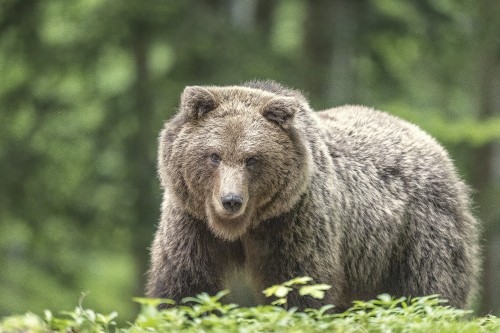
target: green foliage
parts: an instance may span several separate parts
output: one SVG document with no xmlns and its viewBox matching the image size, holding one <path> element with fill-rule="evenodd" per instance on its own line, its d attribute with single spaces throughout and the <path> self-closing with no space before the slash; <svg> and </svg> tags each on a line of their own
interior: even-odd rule
<svg viewBox="0 0 500 333">
<path fill-rule="evenodd" d="M 79 306 L 73 312 L 62 312 L 60 317 L 56 317 L 48 310 L 42 317 L 29 313 L 24 315 L 4 318 L 0 324 L 0 332 L 67 332 L 100 333 L 119 332 L 126 333 L 157 332 L 321 332 L 325 331 L 346 332 L 437 332 L 445 333 L 458 332 L 500 332 L 500 319 L 496 317 L 472 318 L 470 312 L 445 306 L 446 302 L 435 296 L 430 296 L 410 299 L 402 298 L 395 299 L 387 295 L 380 295 L 377 299 L 365 302 L 355 301 L 353 307 L 343 313 L 335 314 L 328 312 L 333 306 L 328 305 L 318 309 L 306 309 L 303 313 L 294 308 L 288 310 L 275 305 L 269 305 L 245 308 L 232 304 L 225 304 L 220 301 L 229 292 L 223 291 L 214 296 L 210 296 L 204 293 L 193 297 L 185 298 L 181 303 L 190 305 L 180 305 L 163 310 L 158 309 L 159 304 L 175 304 L 169 300 L 138 298 L 134 300 L 141 304 L 141 311 L 133 322 L 121 327 L 115 323 L 116 312 L 106 315 Z M 264 290 L 267 296 L 285 297 L 292 288 L 298 287 L 304 295 L 322 296 L 316 292 L 325 290 L 329 286 L 312 284 L 304 285 L 312 280 L 308 278 L 299 278 Z"/>
<path fill-rule="evenodd" d="M 298 277 L 283 283 L 279 285 L 275 285 L 264 290 L 263 292 L 266 297 L 270 297 L 275 296 L 277 299 L 271 303 L 274 305 L 283 305 L 287 304 L 287 296 L 289 292 L 293 291 L 295 286 L 301 296 L 310 296 L 319 299 L 323 299 L 325 290 L 331 289 L 331 286 L 324 284 L 312 284 L 306 285 L 311 282 L 312 282 L 312 278 L 308 277 Z"/>
<path fill-rule="evenodd" d="M 425 110 L 416 110 L 404 103 L 400 102 L 395 102 L 385 105 L 384 109 L 413 123 L 418 125 L 428 132 L 433 134 L 440 142 L 457 145 L 460 144 L 468 144 L 472 146 L 479 147 L 483 146 L 493 140 L 500 140 L 500 117 L 493 117 L 486 120 L 479 120 L 471 118 L 465 118 L 459 121 L 451 121 L 447 119 L 435 109 Z"/>
</svg>

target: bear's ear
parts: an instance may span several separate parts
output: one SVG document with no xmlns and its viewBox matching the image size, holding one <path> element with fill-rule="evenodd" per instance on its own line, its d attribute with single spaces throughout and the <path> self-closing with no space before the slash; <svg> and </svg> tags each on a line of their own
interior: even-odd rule
<svg viewBox="0 0 500 333">
<path fill-rule="evenodd" d="M 214 95 L 208 90 L 202 87 L 198 86 L 187 86 L 184 90 L 181 96 L 181 103 L 180 107 L 181 111 L 186 113 L 189 118 L 197 119 L 202 117 L 209 112 L 217 108 L 218 104 Z"/>
<path fill-rule="evenodd" d="M 262 115 L 268 120 L 275 123 L 285 129 L 290 127 L 295 114 L 300 107 L 299 103 L 295 98 L 291 97 L 286 97 L 277 97 L 272 99 L 268 102 L 265 105 L 262 109 Z"/>
</svg>

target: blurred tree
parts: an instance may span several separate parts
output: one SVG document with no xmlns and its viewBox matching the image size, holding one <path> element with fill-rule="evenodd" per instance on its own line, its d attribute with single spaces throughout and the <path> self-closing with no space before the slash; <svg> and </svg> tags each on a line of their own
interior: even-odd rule
<svg viewBox="0 0 500 333">
<path fill-rule="evenodd" d="M 494 251 L 495 243 L 500 240 L 500 212 L 497 205 L 498 199 L 497 191 L 499 183 L 495 184 L 494 169 L 499 169 L 498 160 L 495 155 L 495 144 L 498 148 L 498 142 L 485 142 L 474 149 L 472 153 L 472 158 L 475 162 L 471 174 L 471 181 L 477 193 L 477 201 L 480 207 L 480 216 L 484 222 L 483 235 L 485 242 L 483 268 L 481 313 L 485 314 L 496 308 L 500 308 L 500 303 L 498 299 L 500 295 L 500 287 L 498 283 L 500 276 L 499 272 L 494 270 L 499 266 L 494 264 L 498 259 L 498 252 Z M 498 92 L 500 88 L 499 72 L 500 64 L 500 40 L 497 33 L 500 29 L 499 16 L 500 18 L 500 5 L 497 1 L 485 0 L 478 5 L 477 39 L 474 44 L 477 45 L 477 56 L 478 62 L 477 67 L 478 75 L 479 119 L 484 121 L 500 115 L 500 98 Z"/>
<path fill-rule="evenodd" d="M 325 99 L 327 91 L 330 75 L 331 61 L 334 48 L 335 9 L 335 5 L 341 6 L 338 1 L 324 0 L 319 1 L 309 0 L 306 3 L 306 16 L 304 22 L 303 57 L 302 63 L 304 83 L 304 89 L 311 94 L 311 98 L 319 100 Z"/>
</svg>

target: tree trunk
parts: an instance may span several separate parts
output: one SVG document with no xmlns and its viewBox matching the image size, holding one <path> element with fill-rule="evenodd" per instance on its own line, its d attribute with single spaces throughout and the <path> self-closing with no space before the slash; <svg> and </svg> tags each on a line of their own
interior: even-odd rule
<svg viewBox="0 0 500 333">
<path fill-rule="evenodd" d="M 310 93 L 311 100 L 324 100 L 328 92 L 328 84 L 330 81 L 330 72 L 334 47 L 334 41 L 333 32 L 335 20 L 335 11 L 336 1 L 326 0 L 309 0 L 306 5 L 305 32 L 303 60 L 304 68 L 304 78 L 305 84 L 304 89 Z"/>
<path fill-rule="evenodd" d="M 493 177 L 494 149 L 494 143 L 490 142 L 475 149 L 473 158 L 475 162 L 472 183 L 478 194 L 476 200 L 480 207 L 480 215 L 483 225 L 483 270 L 481 283 L 482 287 L 482 300 L 480 308 L 480 315 L 489 313 L 498 306 L 497 297 L 499 296 L 498 283 L 499 277 L 494 268 L 495 259 L 492 252 L 497 230 L 493 217 L 486 214 L 494 204 L 491 195 L 494 181 Z M 479 29 L 479 48 L 479 64 L 478 73 L 479 80 L 480 112 L 479 117 L 481 121 L 491 118 L 495 113 L 496 103 L 496 75 L 499 62 L 498 57 L 500 50 L 497 34 L 500 27 L 497 21 L 500 5 L 494 0 L 481 1 L 479 17 L 482 29 Z"/>
<path fill-rule="evenodd" d="M 154 195 L 153 186 L 156 176 L 154 157 L 150 153 L 152 149 L 151 145 L 155 143 L 156 133 L 153 133 L 153 109 L 148 60 L 150 43 L 148 38 L 150 34 L 145 24 L 137 23 L 133 40 L 132 50 L 135 63 L 136 80 L 134 90 L 135 96 L 135 108 L 134 113 L 136 117 L 137 128 L 135 133 L 130 138 L 127 161 L 131 164 L 131 180 L 135 196 L 135 220 L 132 225 L 133 243 L 133 254 L 136 259 L 136 267 L 138 271 L 138 287 L 136 292 L 140 295 L 144 294 L 145 274 L 148 268 L 149 258 L 148 248 L 153 236 L 154 226 L 158 220 L 159 200 Z"/>
<path fill-rule="evenodd" d="M 276 10 L 277 2 L 276 0 L 258 0 L 257 4 L 255 16 L 256 22 L 256 27 L 261 30 L 261 32 L 267 42 L 269 42 L 270 38 Z"/>
</svg>

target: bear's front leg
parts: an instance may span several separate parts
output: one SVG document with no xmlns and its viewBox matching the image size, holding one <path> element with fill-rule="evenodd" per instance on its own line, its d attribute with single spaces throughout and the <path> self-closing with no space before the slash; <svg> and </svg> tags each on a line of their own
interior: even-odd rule
<svg viewBox="0 0 500 333">
<path fill-rule="evenodd" d="M 151 249 L 151 266 L 147 288 L 147 296 L 157 298 L 167 298 L 179 302 L 182 298 L 196 295 L 202 292 L 206 292 L 212 295 L 223 289 L 222 284 L 223 271 L 231 259 L 230 254 L 234 255 L 236 250 L 231 248 L 237 245 L 215 239 L 203 221 L 199 221 L 184 214 L 168 214 L 164 212 Z"/>
<path fill-rule="evenodd" d="M 334 241 L 328 238 L 328 232 L 324 232 L 317 236 L 309 230 L 305 230 L 297 226 L 293 227 L 284 223 L 275 223 L 271 222 L 245 236 L 243 240 L 246 260 L 245 264 L 250 272 L 252 281 L 259 294 L 267 287 L 285 282 L 297 277 L 310 276 L 316 284 L 324 283 L 331 285 L 332 289 L 326 290 L 324 299 L 318 299 L 308 296 L 300 296 L 296 290 L 287 295 L 287 307 L 297 307 L 302 310 L 306 308 L 318 308 L 327 304 L 332 304 L 343 307 L 340 296 L 344 286 L 343 270 L 339 270 L 338 258 L 335 254 Z M 266 302 L 272 302 L 269 298 Z"/>
</svg>

